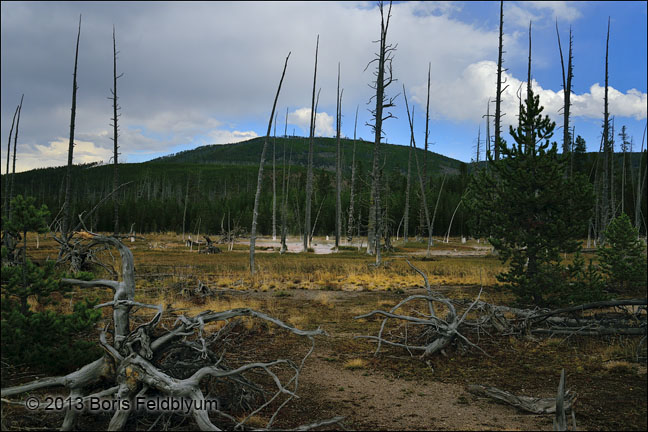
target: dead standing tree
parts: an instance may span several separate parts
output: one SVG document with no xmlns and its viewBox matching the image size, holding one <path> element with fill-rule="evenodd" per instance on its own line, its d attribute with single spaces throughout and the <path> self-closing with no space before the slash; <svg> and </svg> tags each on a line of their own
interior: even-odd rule
<svg viewBox="0 0 648 432">
<path fill-rule="evenodd" d="M 426 115 L 423 162 L 423 172 L 422 176 L 424 189 L 423 187 L 422 193 L 428 193 L 430 183 L 428 175 L 428 155 L 429 123 L 430 118 L 429 113 L 430 92 L 431 82 L 431 63 L 429 63 L 428 73 L 427 88 Z M 419 233 L 423 238 L 423 218 L 424 210 L 423 205 L 424 199 L 422 198 L 420 202 L 419 215 Z M 431 232 L 428 241 L 428 250 L 432 243 Z"/>
<path fill-rule="evenodd" d="M 163 305 L 145 304 L 135 301 L 135 279 L 134 260 L 131 251 L 117 238 L 91 234 L 90 243 L 106 245 L 118 249 L 121 259 L 121 281 L 113 280 L 84 281 L 64 278 L 62 283 L 88 288 L 109 288 L 114 292 L 113 300 L 95 307 L 113 307 L 113 342 L 108 341 L 106 328 L 100 334 L 99 340 L 105 352 L 104 356 L 66 376 L 50 377 L 3 389 L 1 395 L 3 399 L 29 392 L 56 387 L 65 387 L 76 408 L 79 401 L 87 402 L 92 398 L 111 399 L 114 412 L 108 426 L 109 431 L 125 429 L 137 400 L 147 397 L 161 397 L 182 399 L 190 408 L 187 412 L 201 430 L 239 429 L 243 427 L 252 416 L 260 413 L 268 415 L 267 429 L 271 428 L 281 409 L 297 395 L 299 373 L 314 348 L 314 336 L 325 334 L 321 329 L 306 331 L 292 327 L 275 318 L 247 307 L 219 312 L 205 311 L 195 316 L 178 316 L 170 329 L 159 329 L 158 324 L 162 321 Z M 232 367 L 226 356 L 236 322 L 230 322 L 242 317 L 255 318 L 277 326 L 295 335 L 309 338 L 311 347 L 299 363 L 284 359 L 265 362 L 246 362 Z M 68 406 L 61 430 L 73 430 L 84 411 Z M 131 312 L 140 308 L 157 310 L 150 321 L 133 328 Z M 217 334 L 208 335 L 206 329 L 207 324 L 219 322 L 227 324 Z M 301 427 L 306 429 L 339 422 L 341 418 L 335 418 Z M 209 417 L 208 408 L 220 418 L 214 422 Z M 212 398 L 216 391 L 216 399 L 207 400 L 205 390 Z M 267 376 L 269 384 L 263 384 L 261 376 Z"/>
<path fill-rule="evenodd" d="M 341 144 L 340 140 L 341 132 L 341 120 L 342 116 L 341 112 L 342 94 L 340 90 L 340 64 L 338 63 L 337 101 L 336 120 L 337 127 L 336 128 L 336 138 L 337 142 L 336 149 L 336 214 L 335 237 L 335 250 L 338 251 L 340 244 L 342 225 L 342 214 L 341 191 L 342 184 L 341 169 Z"/>
<path fill-rule="evenodd" d="M 571 97 L 573 70 L 573 40 L 571 28 L 569 34 L 569 49 L 567 70 L 567 74 L 565 74 L 565 67 L 560 38 L 560 34 L 558 28 L 558 23 L 556 19 L 556 30 L 561 62 L 564 99 L 564 103 L 563 114 L 564 118 L 563 135 L 563 153 L 566 154 L 571 153 L 571 144 L 572 140 L 570 136 L 569 124 L 571 103 L 570 101 Z"/>
<path fill-rule="evenodd" d="M 113 141 L 114 147 L 113 162 L 114 166 L 113 189 L 114 222 L 114 233 L 116 236 L 119 232 L 119 202 L 117 193 L 119 176 L 118 165 L 118 134 L 119 130 L 118 125 L 119 109 L 117 91 L 117 80 L 124 74 L 117 75 L 117 70 L 116 63 L 118 51 L 116 50 L 115 29 L 113 25 L 113 88 L 111 91 L 112 97 L 108 98 L 113 101 L 113 116 L 111 125 L 113 128 Z"/>
<path fill-rule="evenodd" d="M 74 144 L 75 123 L 76 113 L 76 96 L 78 88 L 77 83 L 77 74 L 78 58 L 81 23 L 81 15 L 79 19 L 78 31 L 75 54 L 73 81 L 72 101 L 69 140 L 68 155 L 68 161 L 66 173 L 65 201 L 63 207 L 63 218 L 61 228 L 61 238 L 63 242 L 61 246 L 60 256 L 64 254 L 65 250 L 68 246 L 69 234 L 69 228 L 71 221 L 71 217 L 70 210 L 71 206 L 72 172 Z"/>
<path fill-rule="evenodd" d="M 410 200 L 411 178 L 411 167 L 414 136 L 412 132 L 409 145 L 408 158 L 407 175 L 406 180 L 405 203 L 404 215 L 403 217 L 404 221 L 403 242 L 405 245 L 408 241 L 409 227 L 409 214 Z"/>
<path fill-rule="evenodd" d="M 17 107 L 14 113 L 8 139 L 7 152 L 7 157 L 5 179 L 4 204 L 3 207 L 3 223 L 4 227 L 3 234 L 3 244 L 9 248 L 10 241 L 6 224 L 9 220 L 11 215 L 10 206 L 12 191 L 10 193 L 10 185 L 13 180 L 13 175 L 9 175 L 9 170 L 11 155 L 11 140 L 16 119 L 21 107 L 23 98 L 21 96 L 21 103 Z M 15 156 L 16 138 L 14 141 L 14 175 L 15 173 Z"/>
<path fill-rule="evenodd" d="M 380 146 L 383 134 L 382 122 L 394 116 L 389 112 L 383 117 L 384 110 L 393 107 L 395 97 L 388 98 L 385 91 L 394 81 L 392 70 L 392 62 L 396 46 L 387 43 L 387 35 L 391 13 L 391 1 L 385 18 L 382 1 L 378 5 L 381 17 L 381 28 L 380 41 L 375 41 L 380 44 L 379 51 L 367 67 L 377 61 L 377 69 L 374 73 L 376 80 L 371 87 L 377 92 L 371 97 L 375 99 L 375 108 L 371 112 L 374 120 L 374 124 L 368 124 L 374 132 L 374 147 L 371 190 L 373 198 L 372 210 L 374 214 L 374 249 L 376 258 L 375 265 L 381 265 L 381 251 L 380 240 L 382 233 L 380 187 Z"/>
<path fill-rule="evenodd" d="M 286 58 L 283 70 L 274 101 L 270 117 L 262 151 L 261 156 L 258 173 L 257 186 L 254 203 L 252 223 L 250 238 L 250 271 L 253 276 L 255 272 L 254 256 L 256 237 L 259 202 L 261 193 L 263 170 L 263 166 L 265 162 L 265 156 L 267 148 L 268 140 L 271 131 L 273 119 L 275 116 L 275 112 L 276 106 L 285 74 L 290 54 L 290 52 Z"/>
<path fill-rule="evenodd" d="M 495 150 L 495 160 L 499 160 L 500 153 L 499 149 L 499 145 L 501 138 L 501 118 L 503 115 L 501 112 L 501 96 L 508 86 L 508 85 L 502 90 L 502 73 L 506 70 L 502 68 L 503 60 L 503 0 L 500 3 L 500 18 L 499 35 L 498 54 L 497 77 L 496 91 L 495 110 L 494 124 L 495 128 L 494 144 Z"/>
<path fill-rule="evenodd" d="M 351 172 L 350 199 L 348 214 L 347 235 L 347 242 L 351 243 L 353 238 L 354 216 L 355 194 L 356 172 L 356 161 L 355 163 L 356 148 L 357 117 L 359 107 L 357 106 L 356 110 L 354 128 L 353 150 Z"/>
<path fill-rule="evenodd" d="M 309 150 L 308 155 L 307 178 L 305 200 L 305 217 L 303 237 L 303 252 L 307 252 L 310 245 L 311 219 L 311 215 L 313 182 L 313 140 L 315 132 L 316 114 L 315 106 L 316 96 L 315 90 L 316 89 L 317 64 L 319 41 L 319 36 L 318 34 L 316 45 L 315 62 L 313 82 L 312 95 L 311 113 L 309 133 Z"/>
<path fill-rule="evenodd" d="M 416 145 L 414 135 L 413 116 L 410 115 L 408 103 L 405 88 L 403 84 L 403 91 L 411 135 L 410 142 L 414 149 L 416 168 L 419 181 L 422 202 L 422 206 L 428 230 L 428 242 L 426 256 L 429 256 L 432 237 L 432 224 L 430 220 L 429 210 L 427 204 L 427 200 L 425 190 L 425 184 L 421 174 L 418 158 L 416 150 Z"/>
</svg>

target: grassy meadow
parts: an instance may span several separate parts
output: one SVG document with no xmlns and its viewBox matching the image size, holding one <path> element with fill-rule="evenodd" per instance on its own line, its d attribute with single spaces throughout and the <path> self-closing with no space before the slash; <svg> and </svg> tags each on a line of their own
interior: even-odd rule
<svg viewBox="0 0 648 432">
<path fill-rule="evenodd" d="M 551 429 L 552 416 L 533 416 L 466 392 L 467 384 L 492 385 L 518 395 L 554 398 L 561 368 L 566 369 L 567 387 L 578 394 L 575 410 L 579 430 L 646 430 L 646 365 L 633 361 L 641 337 L 515 336 L 479 334 L 468 337 L 487 353 L 454 343 L 426 363 L 403 349 L 383 347 L 379 355 L 374 355 L 376 344 L 355 336 L 376 334 L 382 321 L 378 318 L 353 319 L 374 309 L 387 310 L 409 295 L 424 293 L 423 279 L 406 264 L 407 259 L 427 274 L 432 288 L 451 298 L 471 301 L 482 288 L 481 299 L 494 304 L 512 305 L 515 297 L 497 283 L 496 275 L 506 268 L 483 242 L 453 238 L 447 244 L 436 238 L 429 258 L 425 256 L 426 243 L 394 241 L 395 250 L 382 256 L 386 265 L 374 268 L 375 258 L 358 249 L 356 244 L 345 246 L 337 253 L 325 253 L 334 242 L 323 238 L 313 239 L 319 253 L 278 253 L 279 242 L 266 237 L 257 240 L 257 274 L 249 275 L 249 245 L 240 239 L 231 251 L 221 244 L 222 253 L 209 255 L 184 246 L 181 234 L 150 234 L 126 243 L 134 253 L 137 279 L 136 301 L 164 305 L 165 314 L 161 325 L 171 328 L 177 316 L 246 307 L 262 311 L 301 329 L 323 328 L 329 336 L 317 338 L 314 353 L 306 363 L 300 386 L 301 399 L 287 406 L 276 426 L 288 428 L 320 418 L 343 414 L 348 429 Z M 264 359 L 280 358 L 287 352 L 304 352 L 304 343 L 270 325 L 246 318 L 241 321 L 248 335 L 263 336 L 268 343 L 253 342 L 257 355 Z M 38 261 L 57 256 L 56 242 L 43 236 L 28 235 L 28 254 Z M 101 302 L 113 298 L 110 289 L 75 289 L 73 299 L 97 296 Z M 119 255 L 114 251 L 105 251 L 97 258 L 119 270 Z M 142 308 L 132 314 L 137 324 L 150 320 L 153 312 Z M 190 295 L 201 281 L 212 293 L 204 297 Z M 25 417 L 8 429 L 32 428 L 37 424 Z M 65 299 L 53 306 L 62 311 L 69 311 L 74 301 Z M 207 324 L 207 332 L 218 331 L 224 323 Z M 112 278 L 109 272 L 99 268 L 96 277 Z M 407 414 L 407 406 L 431 408 Z M 104 326 L 111 318 L 109 308 L 104 308 Z M 56 415 L 47 417 L 47 424 L 58 425 Z M 89 429 L 98 428 L 98 422 L 83 425 Z M 443 414 L 435 407 L 444 399 Z M 7 413 L 18 412 L 19 408 L 7 407 Z M 592 252 L 585 252 L 586 259 L 594 256 Z M 301 239 L 289 238 L 294 245 Z"/>
</svg>

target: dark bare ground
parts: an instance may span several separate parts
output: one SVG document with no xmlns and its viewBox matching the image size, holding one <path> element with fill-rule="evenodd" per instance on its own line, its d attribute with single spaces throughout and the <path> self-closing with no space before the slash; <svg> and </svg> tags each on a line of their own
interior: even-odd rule
<svg viewBox="0 0 648 432">
<path fill-rule="evenodd" d="M 375 309 L 387 309 L 404 297 L 405 293 L 290 290 L 278 292 L 248 292 L 227 294 L 262 301 L 273 315 L 304 328 L 323 327 L 331 336 L 317 339 L 315 351 L 306 363 L 300 379 L 299 398 L 284 408 L 275 427 L 287 428 L 339 415 L 346 416 L 342 426 L 348 429 L 373 430 L 552 430 L 552 417 L 522 413 L 515 408 L 472 395 L 465 390 L 468 384 L 492 385 L 519 395 L 546 397 L 555 395 L 561 368 L 565 368 L 568 387 L 579 395 L 574 407 L 580 430 L 644 430 L 648 428 L 646 416 L 647 387 L 645 366 L 627 362 L 619 347 L 612 356 L 608 351 L 611 346 L 632 346 L 632 341 L 607 338 L 521 339 L 510 337 L 469 335 L 470 339 L 484 349 L 491 357 L 455 344 L 447 350 L 447 356 L 438 356 L 426 363 L 400 349 L 384 349 L 374 357 L 375 344 L 352 338 L 358 335 L 376 335 L 380 320 L 354 320 L 353 316 Z M 3 405 L 3 430 L 38 430 L 58 427 L 63 419 L 60 413 L 26 412 L 23 408 Z M 274 331 L 269 344 L 254 346 L 265 358 L 285 357 L 288 352 L 304 352 L 304 341 Z M 80 425 L 84 430 L 100 430 L 106 427 L 109 416 L 89 416 Z M 172 430 L 196 429 L 192 422 L 175 417 L 168 423 Z M 477 289 L 444 287 L 445 294 L 451 297 L 454 291 L 462 296 L 475 297 Z M 133 429 L 146 430 L 155 418 L 135 418 L 127 425 Z M 360 367 L 352 368 L 346 363 L 353 359 L 362 361 Z M 12 378 L 3 375 L 3 386 Z M 616 354 L 620 361 L 606 361 Z"/>
</svg>

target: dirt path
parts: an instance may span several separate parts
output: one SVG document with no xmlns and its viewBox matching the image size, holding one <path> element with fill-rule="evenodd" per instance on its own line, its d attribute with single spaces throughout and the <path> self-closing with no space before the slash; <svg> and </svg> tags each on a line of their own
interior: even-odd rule
<svg viewBox="0 0 648 432">
<path fill-rule="evenodd" d="M 363 309 L 391 298 L 396 299 L 398 295 L 382 292 L 351 293 L 339 291 L 323 292 L 304 290 L 291 291 L 291 298 L 274 299 L 279 305 L 289 303 L 294 307 L 299 303 L 307 310 L 317 310 L 319 321 L 330 335 L 326 338 L 318 339 L 314 353 L 308 360 L 300 376 L 300 400 L 291 416 L 298 416 L 304 422 L 319 420 L 339 416 L 345 416 L 344 426 L 351 430 L 552 430 L 552 417 L 526 414 L 513 407 L 504 405 L 470 394 L 462 383 L 445 382 L 431 371 L 415 376 L 399 369 L 373 363 L 372 347 L 353 338 L 362 333 L 348 327 L 358 306 Z M 426 368 L 425 364 L 416 358 L 403 357 L 400 361 L 404 361 L 414 369 Z M 363 359 L 365 364 L 355 369 L 345 366 L 349 359 Z M 253 297 L 268 298 L 269 293 L 254 293 Z M 389 357 L 388 352 L 381 355 Z"/>
<path fill-rule="evenodd" d="M 371 430 L 379 429 L 399 430 L 551 430 L 551 417 L 527 415 L 511 407 L 497 404 L 485 399 L 478 398 L 467 392 L 461 385 L 430 381 L 416 381 L 390 377 L 379 372 L 361 369 L 350 370 L 326 360 L 331 351 L 320 353 L 310 361 L 300 377 L 301 393 L 319 400 L 322 410 L 318 410 L 318 417 L 323 414 L 340 415 L 347 417 L 344 424 L 352 429 Z"/>
</svg>

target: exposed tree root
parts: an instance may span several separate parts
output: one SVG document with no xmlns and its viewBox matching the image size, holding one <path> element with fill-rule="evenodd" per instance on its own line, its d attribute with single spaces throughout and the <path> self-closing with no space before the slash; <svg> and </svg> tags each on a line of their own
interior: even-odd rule
<svg viewBox="0 0 648 432">
<path fill-rule="evenodd" d="M 100 333 L 99 340 L 105 352 L 104 356 L 74 372 L 64 376 L 46 378 L 0 390 L 4 402 L 11 402 L 7 398 L 42 389 L 62 386 L 68 389 L 72 405 L 68 407 L 61 430 L 75 429 L 80 416 L 87 410 L 91 400 L 107 400 L 112 402 L 113 411 L 108 430 L 122 430 L 133 415 L 143 416 L 142 408 L 161 400 L 178 400 L 182 405 L 184 415 L 192 418 L 200 430 L 247 429 L 250 418 L 263 419 L 266 425 L 260 429 L 271 429 L 281 409 L 297 396 L 300 372 L 314 348 L 314 337 L 326 333 L 321 329 L 306 331 L 289 326 L 278 319 L 249 308 L 241 308 L 219 312 L 205 311 L 195 316 L 178 316 L 170 329 L 159 329 L 163 314 L 162 305 L 145 304 L 135 301 L 135 276 L 133 254 L 118 238 L 92 235 L 91 242 L 116 247 L 121 255 L 121 281 L 107 280 L 83 281 L 64 278 L 63 283 L 86 287 L 106 287 L 114 290 L 113 300 L 95 307 L 113 307 L 112 341 L 108 340 L 107 328 Z M 288 359 L 278 359 L 270 361 L 244 361 L 227 353 L 240 349 L 240 335 L 234 331 L 245 317 L 256 319 L 278 327 L 286 332 L 310 339 L 311 347 L 298 363 Z M 154 317 L 148 322 L 131 329 L 130 318 L 135 307 L 156 310 Z M 334 418 L 301 426 L 295 430 L 306 430 L 340 422 L 343 418 Z M 206 326 L 221 322 L 225 324 L 217 331 L 209 335 Z"/>
<path fill-rule="evenodd" d="M 381 323 L 381 327 L 377 336 L 357 336 L 357 338 L 363 338 L 377 341 L 377 348 L 375 354 L 379 352 L 382 344 L 404 348 L 410 352 L 415 351 L 421 352 L 421 358 L 426 358 L 436 353 L 441 352 L 456 338 L 470 346 L 478 349 L 488 355 L 459 331 L 459 327 L 463 324 L 468 314 L 478 301 L 481 291 L 474 302 L 459 316 L 455 307 L 451 301 L 440 294 L 432 291 L 427 277 L 424 273 L 407 261 L 410 266 L 423 277 L 428 295 L 412 295 L 400 302 L 388 312 L 377 310 L 355 317 L 355 319 L 367 318 L 377 315 L 381 315 L 385 317 Z M 418 300 L 423 300 L 427 305 L 427 312 L 413 311 L 417 316 L 396 313 L 398 310 Z M 388 319 L 392 319 L 398 324 L 395 330 L 391 331 L 389 335 L 385 335 Z M 447 312 L 444 318 L 438 317 L 436 308 L 445 308 Z M 413 331 L 409 329 L 410 324 L 417 327 Z"/>
<path fill-rule="evenodd" d="M 647 299 L 612 300 L 586 304 L 552 310 L 538 309 L 523 309 L 493 305 L 479 300 L 482 290 L 475 300 L 452 300 L 432 290 L 426 275 L 408 261 L 409 266 L 423 277 L 427 294 L 409 296 L 388 311 L 375 310 L 354 318 L 358 319 L 379 316 L 384 317 L 377 336 L 356 336 L 377 341 L 376 355 L 383 344 L 418 352 L 425 358 L 443 350 L 454 340 L 483 351 L 465 336 L 468 332 L 489 334 L 493 332 L 508 335 L 546 334 L 570 337 L 574 335 L 591 336 L 620 335 L 647 335 L 646 315 Z M 460 317 L 456 310 L 461 307 L 466 308 Z M 445 316 L 440 316 L 441 310 L 445 310 Z M 427 305 L 423 308 L 420 307 L 421 301 Z M 472 311 L 471 319 L 467 319 L 468 314 Z M 412 306 L 418 303 L 419 309 Z"/>
</svg>

